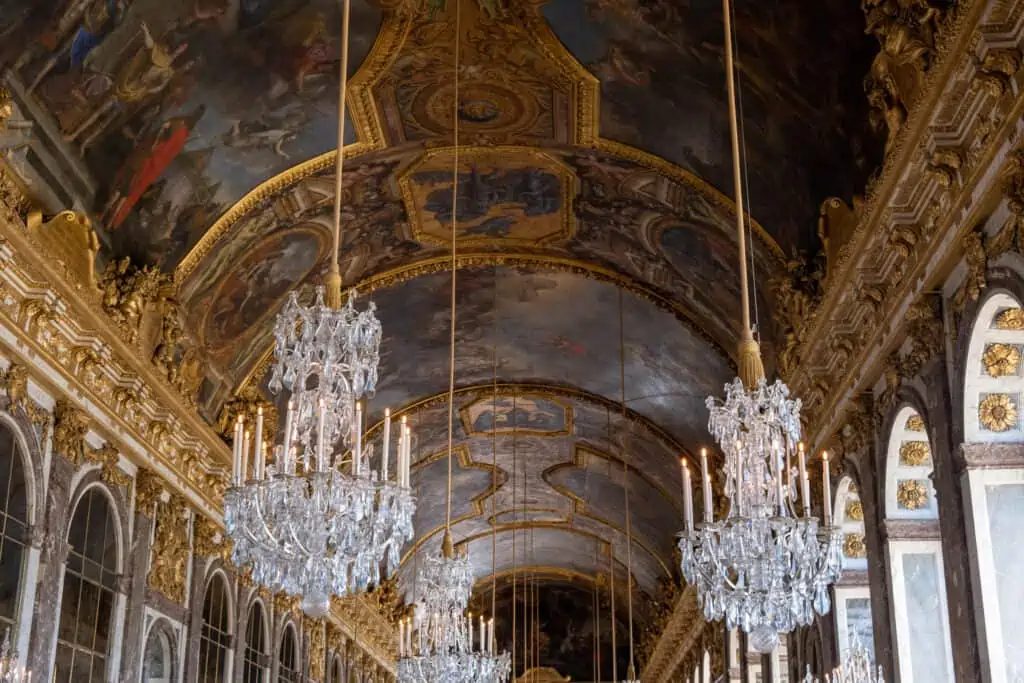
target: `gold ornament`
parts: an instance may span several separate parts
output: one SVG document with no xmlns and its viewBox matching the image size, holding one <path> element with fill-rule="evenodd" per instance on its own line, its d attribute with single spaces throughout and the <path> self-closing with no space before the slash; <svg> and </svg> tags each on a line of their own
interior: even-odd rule
<svg viewBox="0 0 1024 683">
<path fill-rule="evenodd" d="M 897 494 L 897 501 L 901 509 L 910 510 L 919 510 L 927 507 L 929 498 L 928 493 L 928 488 L 925 482 L 917 480 L 902 480 L 898 483 Z"/>
<path fill-rule="evenodd" d="M 845 556 L 851 559 L 864 559 L 867 555 L 867 551 L 864 534 L 858 533 L 849 533 L 844 536 L 843 552 Z"/>
<path fill-rule="evenodd" d="M 197 515 L 194 532 L 193 547 L 195 555 L 201 557 L 220 557 L 226 562 L 230 559 L 231 547 L 229 540 L 223 530 L 211 520 L 201 515 Z"/>
<path fill-rule="evenodd" d="M 89 459 L 101 465 L 101 478 L 108 484 L 115 487 L 128 487 L 133 479 L 118 466 L 120 458 L 118 450 L 112 445 L 108 443 L 98 449 L 86 451 Z"/>
<path fill-rule="evenodd" d="M 979 419 L 986 430 L 996 432 L 1004 432 L 1012 428 L 1016 425 L 1018 417 L 1017 407 L 1011 397 L 1006 394 L 989 394 L 981 402 L 979 406 Z"/>
<path fill-rule="evenodd" d="M 159 503 L 152 552 L 152 562 L 148 576 L 148 586 L 163 595 L 176 604 L 183 604 L 186 596 L 186 569 L 188 561 L 188 526 L 187 507 L 183 498 L 177 495 L 172 495 L 169 503 Z"/>
<path fill-rule="evenodd" d="M 852 499 L 847 501 L 845 508 L 845 515 L 848 520 L 855 521 L 863 521 L 864 517 L 863 505 L 860 500 Z"/>
<path fill-rule="evenodd" d="M 155 517 L 154 507 L 161 499 L 164 490 L 163 479 L 151 470 L 140 467 L 136 477 L 135 508 L 137 512 L 151 517 Z"/>
<path fill-rule="evenodd" d="M 1011 308 L 1003 311 L 998 314 L 995 319 L 995 325 L 996 329 L 1005 330 L 1020 330 L 1024 329 L 1024 309 L 1018 308 Z"/>
<path fill-rule="evenodd" d="M 907 419 L 905 427 L 907 431 L 920 432 L 925 431 L 923 419 L 918 414 L 913 414 Z"/>
<path fill-rule="evenodd" d="M 308 628 L 309 656 L 309 675 L 311 679 L 318 681 L 324 680 L 326 655 L 325 650 L 325 621 L 322 619 L 307 620 Z"/>
<path fill-rule="evenodd" d="M 66 400 L 61 399 L 56 402 L 54 410 L 55 419 L 53 437 L 54 450 L 76 465 L 82 462 L 85 456 L 87 448 L 85 441 L 85 437 L 89 427 L 88 419 L 85 413 Z"/>
<path fill-rule="evenodd" d="M 931 458 L 930 449 L 928 443 L 924 441 L 906 441 L 901 444 L 899 451 L 899 464 L 906 466 L 917 467 L 925 465 L 931 462 Z"/>
<path fill-rule="evenodd" d="M 275 614 L 286 615 L 290 613 L 297 613 L 299 608 L 299 596 L 290 596 L 282 591 L 274 595 L 273 602 Z"/>
<path fill-rule="evenodd" d="M 982 360 L 986 371 L 990 377 L 999 377 L 1016 375 L 1020 366 L 1021 356 L 1019 349 L 1014 345 L 999 343 L 987 344 Z"/>
</svg>

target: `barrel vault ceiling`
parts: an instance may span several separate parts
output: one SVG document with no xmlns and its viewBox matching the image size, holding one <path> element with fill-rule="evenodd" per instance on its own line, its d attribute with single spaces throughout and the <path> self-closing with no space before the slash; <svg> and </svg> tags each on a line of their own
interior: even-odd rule
<svg viewBox="0 0 1024 683">
<path fill-rule="evenodd" d="M 474 560 L 482 593 L 496 580 L 498 602 L 511 605 L 519 577 L 533 576 L 543 605 L 541 662 L 579 680 L 591 678 L 590 644 L 596 621 L 594 587 L 632 586 L 641 623 L 661 583 L 677 576 L 672 536 L 680 525 L 679 463 L 707 440 L 704 398 L 732 377 L 739 308 L 720 0 L 354 0 L 345 155 L 342 268 L 345 281 L 375 302 L 384 328 L 380 383 L 368 413 L 376 421 L 387 406 L 408 416 L 415 428 L 416 541 L 406 551 L 400 575 L 406 587 L 421 553 L 437 552 L 444 515 L 453 154 L 454 52 L 459 44 L 458 268 L 453 536 Z M 41 109 L 80 171 L 107 259 L 125 256 L 172 274 L 191 338 L 201 347 L 205 372 L 199 409 L 214 424 L 224 404 L 240 391 L 265 391 L 273 316 L 290 290 L 308 293 L 325 271 L 330 248 L 340 16 L 337 0 L 3 0 L 11 21 L 0 55 L 17 90 Z M 876 142 L 866 131 L 861 81 L 869 57 L 860 9 L 849 0 L 737 0 L 736 23 L 759 326 L 770 367 L 775 330 L 769 284 L 795 252 L 816 252 L 818 205 L 831 194 L 848 198 L 864 178 Z M 626 584 L 625 490 L 632 497 L 632 579 Z"/>
</svg>

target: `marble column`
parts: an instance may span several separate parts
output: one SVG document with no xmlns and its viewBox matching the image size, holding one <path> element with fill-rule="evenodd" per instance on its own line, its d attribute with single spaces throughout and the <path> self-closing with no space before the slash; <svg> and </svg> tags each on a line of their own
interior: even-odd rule
<svg viewBox="0 0 1024 683">
<path fill-rule="evenodd" d="M 127 558 L 125 582 L 127 602 L 127 608 L 123 638 L 120 672 L 122 681 L 134 681 L 139 679 L 141 672 L 142 651 L 144 647 L 145 611 L 147 578 L 152 539 L 153 519 L 145 514 L 136 514 L 133 526 L 134 532 L 129 553 Z"/>
<path fill-rule="evenodd" d="M 28 662 L 35 680 L 48 681 L 52 679 L 52 670 L 55 650 L 65 563 L 70 549 L 66 533 L 69 524 L 71 484 L 74 468 L 68 461 L 61 457 L 54 457 L 48 487 L 37 584 L 33 624 L 28 656 Z"/>
<path fill-rule="evenodd" d="M 199 656 L 202 622 L 202 610 L 205 591 L 206 568 L 209 563 L 208 558 L 194 556 L 193 566 L 188 601 L 188 611 L 186 615 L 187 643 L 184 670 L 184 681 L 197 681 L 199 672 Z"/>
</svg>

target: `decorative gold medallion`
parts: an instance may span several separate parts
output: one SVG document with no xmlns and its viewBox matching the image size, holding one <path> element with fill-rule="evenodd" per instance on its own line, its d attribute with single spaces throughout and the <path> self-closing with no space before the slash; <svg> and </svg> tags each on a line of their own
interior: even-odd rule
<svg viewBox="0 0 1024 683">
<path fill-rule="evenodd" d="M 864 534 L 858 533 L 847 533 L 844 538 L 843 548 L 843 552 L 846 557 L 852 559 L 862 559 L 867 556 L 867 552 Z"/>
<path fill-rule="evenodd" d="M 1017 374 L 1020 365 L 1021 357 L 1019 349 L 1014 345 L 999 343 L 987 345 L 982 359 L 984 367 L 989 376 L 994 377 L 1012 376 Z"/>
<path fill-rule="evenodd" d="M 919 510 L 927 507 L 929 498 L 927 485 L 924 481 L 918 480 L 899 480 L 897 490 L 897 501 L 900 508 L 906 510 Z"/>
<path fill-rule="evenodd" d="M 920 432 L 925 431 L 923 419 L 917 414 L 913 414 L 907 419 L 905 427 L 907 431 Z"/>
<path fill-rule="evenodd" d="M 847 501 L 845 508 L 845 515 L 848 520 L 859 522 L 864 520 L 864 514 L 862 502 L 858 499 L 852 499 Z"/>
<path fill-rule="evenodd" d="M 924 441 L 906 441 L 901 444 L 899 451 L 899 463 L 905 466 L 918 467 L 931 463 L 931 456 L 928 442 Z"/>
<path fill-rule="evenodd" d="M 998 314 L 995 319 L 994 325 L 996 329 L 1007 330 L 1020 330 L 1024 329 L 1024 309 L 1018 308 L 1011 308 L 1003 311 Z"/>
<path fill-rule="evenodd" d="M 1016 426 L 1018 418 L 1017 407 L 1012 397 L 1007 394 L 988 394 L 981 402 L 979 406 L 979 419 L 982 425 L 986 430 L 996 432 L 1005 432 Z"/>
</svg>

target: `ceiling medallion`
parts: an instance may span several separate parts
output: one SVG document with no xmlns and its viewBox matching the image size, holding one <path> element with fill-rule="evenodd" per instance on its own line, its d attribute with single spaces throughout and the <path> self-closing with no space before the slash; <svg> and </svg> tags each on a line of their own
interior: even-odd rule
<svg viewBox="0 0 1024 683">
<path fill-rule="evenodd" d="M 982 425 L 986 430 L 994 432 L 1005 432 L 1015 427 L 1018 419 L 1018 410 L 1011 396 L 1004 394 L 989 394 L 984 397 L 979 406 L 979 419 Z"/>
<path fill-rule="evenodd" d="M 984 367 L 988 375 L 992 377 L 1016 376 L 1020 366 L 1021 356 L 1019 348 L 1011 344 L 995 343 L 987 345 L 982 358 Z"/>
</svg>

